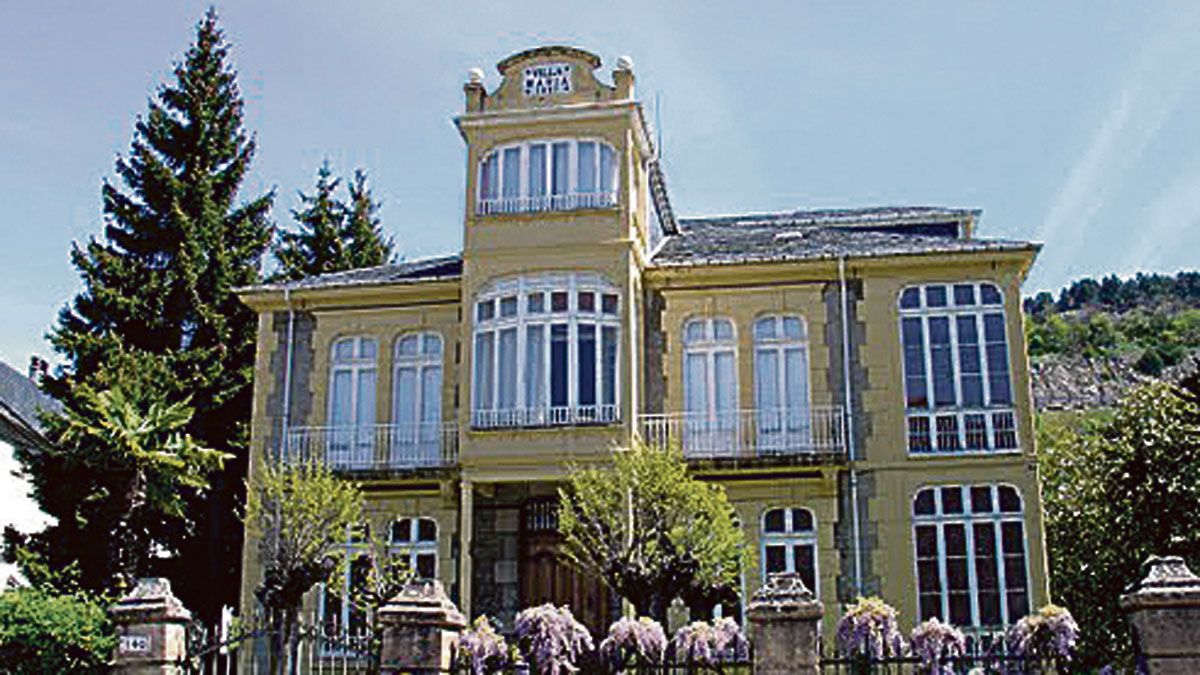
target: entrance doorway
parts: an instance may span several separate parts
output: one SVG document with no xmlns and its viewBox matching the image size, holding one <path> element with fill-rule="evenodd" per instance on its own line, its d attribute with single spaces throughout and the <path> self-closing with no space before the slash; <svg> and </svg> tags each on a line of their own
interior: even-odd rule
<svg viewBox="0 0 1200 675">
<path fill-rule="evenodd" d="M 558 500 L 552 496 L 528 500 L 522 507 L 520 541 L 520 599 L 522 609 L 547 603 L 569 606 L 576 619 L 598 637 L 605 635 L 613 615 L 609 592 L 602 582 L 573 568 L 560 554 L 561 536 L 558 529 Z"/>
</svg>

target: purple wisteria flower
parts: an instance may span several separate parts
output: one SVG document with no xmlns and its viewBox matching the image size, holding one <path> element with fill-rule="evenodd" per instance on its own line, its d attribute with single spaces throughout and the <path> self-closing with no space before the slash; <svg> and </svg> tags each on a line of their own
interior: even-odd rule
<svg viewBox="0 0 1200 675">
<path fill-rule="evenodd" d="M 524 654 L 534 671 L 543 675 L 558 675 L 564 672 L 572 673 L 578 670 L 577 664 L 581 656 L 593 649 L 593 641 L 587 629 L 576 620 L 568 607 L 555 607 L 550 603 L 524 610 L 517 615 L 514 627 Z"/>
<path fill-rule="evenodd" d="M 607 636 L 600 644 L 599 649 L 601 656 L 608 665 L 615 670 L 620 670 L 637 665 L 651 665 L 661 663 L 664 657 L 667 642 L 663 628 L 658 622 L 645 616 L 638 619 L 622 618 L 611 625 Z"/>
<path fill-rule="evenodd" d="M 672 642 L 676 659 L 680 661 L 708 665 L 713 665 L 727 661 L 747 658 L 749 643 L 739 625 L 730 618 L 716 619 L 712 625 L 701 620 L 682 627 L 676 633 Z"/>
<path fill-rule="evenodd" d="M 1046 658 L 1069 658 L 1073 650 L 1079 634 L 1078 626 L 1067 609 L 1051 604 L 1043 607 L 1039 612 L 1020 619 L 1009 631 L 1008 640 L 1010 650 L 1016 655 Z"/>
<path fill-rule="evenodd" d="M 963 656 L 966 649 L 966 640 L 964 634 L 957 628 L 936 618 L 932 618 L 916 626 L 910 636 L 910 648 L 913 655 L 919 658 L 923 667 L 928 672 L 940 675 L 953 675 L 953 669 L 946 662 L 951 659 Z"/>
<path fill-rule="evenodd" d="M 497 633 L 486 616 L 481 616 L 475 620 L 471 629 L 463 633 L 459 640 L 459 652 L 462 659 L 468 662 L 473 675 L 481 675 L 498 672 L 509 663 L 509 649 L 504 637 Z"/>
<path fill-rule="evenodd" d="M 898 628 L 896 610 L 878 597 L 860 598 L 855 603 L 849 606 L 837 625 L 836 640 L 838 649 L 843 655 L 852 656 L 862 655 L 877 659 L 892 656 L 902 656 L 905 647 L 903 638 Z"/>
</svg>

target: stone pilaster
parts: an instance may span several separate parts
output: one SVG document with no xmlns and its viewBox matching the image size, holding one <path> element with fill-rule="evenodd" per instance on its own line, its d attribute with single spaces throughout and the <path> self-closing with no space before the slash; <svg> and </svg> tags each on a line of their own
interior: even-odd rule
<svg viewBox="0 0 1200 675">
<path fill-rule="evenodd" d="M 134 590 L 118 601 L 109 611 L 116 628 L 118 642 L 114 655 L 112 672 L 121 675 L 174 675 L 183 673 L 183 663 L 186 656 L 186 627 L 192 615 L 173 594 L 168 580 L 163 578 L 145 578 L 139 580 Z"/>
<path fill-rule="evenodd" d="M 382 628 L 381 672 L 386 675 L 397 675 L 401 673 L 444 673 L 451 669 L 460 634 L 466 628 L 467 620 L 446 595 L 440 582 L 433 580 L 411 582 L 395 597 L 380 609 L 378 615 Z"/>
<path fill-rule="evenodd" d="M 1200 579 L 1188 569 L 1182 558 L 1175 556 L 1159 557 L 1153 556 L 1144 564 L 1145 576 L 1132 592 L 1121 597 L 1120 604 L 1132 623 L 1138 650 L 1144 658 L 1150 675 L 1178 675 L 1200 673 Z"/>
<path fill-rule="evenodd" d="M 788 674 L 815 675 L 819 672 L 819 640 L 823 606 L 795 573 L 776 573 L 770 575 L 767 582 L 754 595 L 747 611 L 755 659 L 755 674 L 776 675 Z"/>
</svg>

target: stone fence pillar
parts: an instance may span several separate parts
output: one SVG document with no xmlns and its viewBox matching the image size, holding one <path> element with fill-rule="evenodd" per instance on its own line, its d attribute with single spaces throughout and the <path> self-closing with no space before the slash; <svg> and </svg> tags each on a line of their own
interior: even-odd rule
<svg viewBox="0 0 1200 675">
<path fill-rule="evenodd" d="M 1175 556 L 1161 557 L 1151 556 L 1144 565 L 1145 576 L 1132 592 L 1121 597 L 1120 604 L 1133 626 L 1136 645 L 1146 662 L 1150 675 L 1185 674 L 1200 673 L 1200 579 L 1188 569 L 1182 558 Z"/>
<path fill-rule="evenodd" d="M 774 573 L 769 576 L 767 583 L 754 594 L 747 611 L 755 660 L 755 673 L 768 675 L 791 674 L 816 675 L 819 671 L 819 644 L 820 626 L 823 614 L 823 606 L 805 586 L 796 573 Z"/>
<path fill-rule="evenodd" d="M 440 582 L 429 580 L 409 583 L 377 613 L 382 629 L 381 665 L 383 674 L 446 672 L 452 667 L 460 633 L 467 627 L 467 620 L 447 596 Z"/>
<path fill-rule="evenodd" d="M 192 615 L 173 594 L 168 580 L 164 578 L 140 578 L 132 592 L 119 600 L 109 611 L 116 628 L 118 643 L 115 649 L 111 672 L 122 675 L 173 675 L 183 673 L 183 662 L 186 657 L 186 627 Z"/>
</svg>

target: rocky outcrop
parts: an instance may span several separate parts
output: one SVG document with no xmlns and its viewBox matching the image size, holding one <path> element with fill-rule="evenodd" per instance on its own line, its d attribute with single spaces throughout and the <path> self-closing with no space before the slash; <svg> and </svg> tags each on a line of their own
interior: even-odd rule
<svg viewBox="0 0 1200 675">
<path fill-rule="evenodd" d="M 1157 379 L 1135 370 L 1133 359 L 1120 357 L 1092 358 L 1051 355 L 1036 359 L 1031 366 L 1033 398 L 1036 410 L 1088 410 L 1115 406 L 1129 389 Z M 1200 367 L 1200 358 L 1193 356 L 1188 360 L 1165 371 L 1160 379 L 1176 383 Z"/>
</svg>

